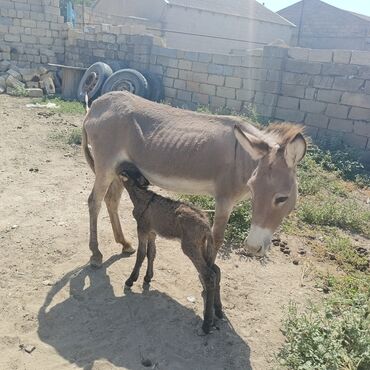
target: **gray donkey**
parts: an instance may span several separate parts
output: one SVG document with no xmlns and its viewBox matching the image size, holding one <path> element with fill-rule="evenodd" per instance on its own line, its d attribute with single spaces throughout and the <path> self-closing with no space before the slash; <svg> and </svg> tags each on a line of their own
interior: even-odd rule
<svg viewBox="0 0 370 370">
<path fill-rule="evenodd" d="M 129 194 L 134 206 L 133 215 L 137 222 L 138 248 L 136 262 L 133 270 L 125 285 L 131 287 L 138 278 L 141 266 L 146 255 L 148 260 L 147 272 L 143 280 L 149 284 L 153 276 L 153 264 L 156 252 L 156 246 L 155 242 L 156 234 L 169 239 L 180 239 L 183 253 L 189 257 L 197 270 L 204 289 L 203 293 L 204 305 L 204 319 L 202 328 L 205 333 L 209 334 L 213 321 L 213 314 L 214 310 L 217 317 L 223 317 L 220 295 L 220 268 L 214 263 L 217 252 L 213 242 L 212 233 L 207 216 L 203 212 L 188 204 L 161 196 L 149 190 L 147 181 L 133 164 L 126 162 L 119 164 L 117 172 Z"/>
</svg>

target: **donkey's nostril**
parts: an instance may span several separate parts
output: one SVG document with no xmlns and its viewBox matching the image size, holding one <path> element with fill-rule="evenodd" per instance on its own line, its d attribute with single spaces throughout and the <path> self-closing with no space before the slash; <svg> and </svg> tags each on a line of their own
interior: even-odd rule
<svg viewBox="0 0 370 370">
<path fill-rule="evenodd" d="M 262 245 L 257 251 L 257 253 L 260 253 L 262 249 Z"/>
</svg>

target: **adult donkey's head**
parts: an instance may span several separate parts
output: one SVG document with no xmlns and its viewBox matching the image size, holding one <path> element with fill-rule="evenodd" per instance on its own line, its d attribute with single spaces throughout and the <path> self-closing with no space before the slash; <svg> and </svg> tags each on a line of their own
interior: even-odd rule
<svg viewBox="0 0 370 370">
<path fill-rule="evenodd" d="M 269 248 L 273 233 L 283 220 L 294 208 L 297 197 L 296 167 L 298 163 L 305 155 L 307 145 L 300 126 L 289 124 L 277 124 L 269 126 L 263 137 L 259 138 L 243 131 L 239 126 L 235 126 L 235 136 L 241 145 L 258 164 L 248 182 L 252 197 L 252 222 L 249 234 L 245 241 L 245 245 L 249 253 L 256 256 L 263 256 Z"/>
</svg>

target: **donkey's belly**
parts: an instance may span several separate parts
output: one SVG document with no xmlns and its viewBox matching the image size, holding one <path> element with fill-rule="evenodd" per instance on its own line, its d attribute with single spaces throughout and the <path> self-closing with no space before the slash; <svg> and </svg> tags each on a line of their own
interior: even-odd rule
<svg viewBox="0 0 370 370">
<path fill-rule="evenodd" d="M 152 184 L 167 190 L 174 192 L 188 194 L 193 194 L 214 195 L 215 191 L 215 186 L 214 182 L 210 180 L 188 179 L 184 178 L 169 176 L 165 176 L 147 171 L 147 170 L 140 169 L 143 174 L 150 182 Z"/>
</svg>

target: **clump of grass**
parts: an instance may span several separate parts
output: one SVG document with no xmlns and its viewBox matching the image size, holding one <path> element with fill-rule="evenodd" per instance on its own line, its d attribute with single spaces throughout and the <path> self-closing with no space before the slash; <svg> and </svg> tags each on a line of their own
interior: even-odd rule
<svg viewBox="0 0 370 370">
<path fill-rule="evenodd" d="M 313 225 L 331 226 L 340 228 L 346 230 L 360 233 L 366 236 L 370 236 L 370 211 L 368 211 L 359 205 L 356 201 L 347 199 L 339 199 L 333 196 L 329 196 L 323 199 L 307 199 L 302 202 L 298 210 L 298 215 L 299 219 L 306 223 Z"/>
<path fill-rule="evenodd" d="M 10 90 L 9 91 L 8 93 L 13 96 L 20 97 L 27 97 L 28 95 L 28 93 L 25 87 L 21 85 L 17 85 L 19 86 L 16 86 Z"/>
<path fill-rule="evenodd" d="M 69 134 L 67 139 L 67 143 L 71 145 L 81 145 L 82 139 L 82 132 L 81 128 L 74 128 Z"/>
<path fill-rule="evenodd" d="M 63 100 L 62 98 L 58 97 L 44 97 L 42 98 L 33 100 L 34 103 L 38 103 L 42 104 L 53 103 L 55 104 L 59 107 L 57 111 L 63 114 L 80 115 L 87 113 L 86 112 L 85 105 L 78 101 L 71 101 Z"/>
<path fill-rule="evenodd" d="M 283 332 L 286 338 L 286 342 L 279 354 L 281 364 L 291 369 L 298 369 L 307 370 L 318 369 L 322 370 L 347 369 L 365 370 L 370 368 L 370 323 L 369 296 L 365 294 L 357 294 L 350 299 L 345 298 L 339 294 L 325 302 L 323 308 L 316 305 L 310 305 L 304 312 L 300 312 L 294 303 L 289 306 L 286 318 L 283 324 Z"/>
<path fill-rule="evenodd" d="M 354 247 L 351 242 L 350 238 L 346 236 L 342 236 L 338 235 L 332 236 L 327 236 L 325 242 L 325 249 L 330 253 L 334 255 L 337 263 L 341 266 L 343 270 L 347 272 L 351 272 L 355 270 L 365 271 L 368 269 L 369 263 L 365 256 L 360 256 L 356 251 Z"/>
</svg>

